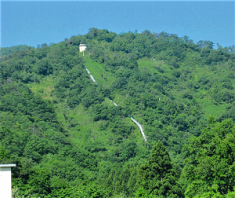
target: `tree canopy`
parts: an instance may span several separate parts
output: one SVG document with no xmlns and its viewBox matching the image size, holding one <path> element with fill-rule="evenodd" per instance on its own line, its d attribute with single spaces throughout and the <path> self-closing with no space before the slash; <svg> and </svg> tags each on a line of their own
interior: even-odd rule
<svg viewBox="0 0 235 198">
<path fill-rule="evenodd" d="M 154 196 L 161 197 L 183 197 L 182 189 L 181 188 L 177 181 L 178 179 L 177 171 L 171 161 L 169 154 L 166 149 L 160 141 L 152 148 L 151 155 L 147 164 L 142 165 L 140 168 L 139 177 L 138 179 L 140 188 L 137 192 L 137 197 L 143 197 L 141 196 L 148 197 Z"/>
<path fill-rule="evenodd" d="M 131 32 L 118 34 L 105 29 L 90 28 L 88 34 L 75 36 L 56 44 L 42 44 L 37 47 L 17 46 L 10 48 L 1 48 L 0 65 L 0 163 L 16 163 L 18 167 L 12 168 L 14 197 L 145 197 L 234 197 L 234 148 L 235 73 L 235 59 L 234 46 L 214 48 L 214 43 L 210 41 L 200 41 L 195 43 L 186 36 L 182 38 L 177 35 L 164 32 L 152 33 L 147 30 L 141 33 Z M 128 116 L 134 117 L 142 126 L 147 137 L 147 144 L 142 138 L 138 128 Z M 80 43 L 88 45 L 84 55 L 78 51 Z M 98 84 L 92 82 L 85 68 L 87 67 Z"/>
</svg>

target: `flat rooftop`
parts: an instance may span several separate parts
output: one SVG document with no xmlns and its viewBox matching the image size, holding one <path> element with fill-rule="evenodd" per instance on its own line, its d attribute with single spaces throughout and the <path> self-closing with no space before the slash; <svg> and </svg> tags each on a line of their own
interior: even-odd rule
<svg viewBox="0 0 235 198">
<path fill-rule="evenodd" d="M 16 164 L 0 164 L 0 168 L 7 168 L 12 167 L 16 167 Z"/>
</svg>

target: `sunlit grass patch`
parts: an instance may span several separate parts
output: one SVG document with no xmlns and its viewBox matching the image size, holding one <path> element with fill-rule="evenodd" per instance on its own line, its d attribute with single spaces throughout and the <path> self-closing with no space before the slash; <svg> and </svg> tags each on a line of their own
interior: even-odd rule
<svg viewBox="0 0 235 198">
<path fill-rule="evenodd" d="M 51 100 L 54 98 L 51 95 L 52 90 L 54 90 L 54 85 L 53 76 L 48 76 L 44 78 L 39 82 L 41 83 L 33 83 L 29 84 L 31 91 L 36 94 L 36 93 L 41 95 L 43 99 L 47 99 Z"/>
<path fill-rule="evenodd" d="M 88 68 L 92 75 L 94 77 L 98 84 L 102 84 L 105 88 L 105 86 L 110 86 L 115 79 L 114 75 L 113 75 L 105 70 L 104 67 L 104 65 L 98 63 L 87 57 L 88 58 L 84 58 L 86 67 Z"/>
</svg>

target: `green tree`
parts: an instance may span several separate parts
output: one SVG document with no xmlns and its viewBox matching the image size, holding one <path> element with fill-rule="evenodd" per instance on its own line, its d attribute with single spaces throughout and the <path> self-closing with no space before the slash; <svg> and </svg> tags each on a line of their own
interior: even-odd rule
<svg viewBox="0 0 235 198">
<path fill-rule="evenodd" d="M 203 196 L 208 194 L 212 195 L 217 194 L 222 196 L 229 192 L 233 192 L 235 185 L 235 161 L 234 163 L 235 155 L 235 129 L 234 125 L 231 120 L 225 120 L 221 123 L 215 122 L 215 119 L 211 118 L 210 123 L 206 129 L 202 133 L 198 138 L 194 137 L 190 140 L 190 144 L 185 147 L 186 154 L 185 167 L 182 173 L 181 180 L 185 185 L 185 193 L 186 197 L 212 197 L 210 196 Z"/>
<path fill-rule="evenodd" d="M 51 173 L 45 168 L 36 168 L 35 170 L 30 176 L 27 187 L 29 188 L 29 191 L 27 192 L 33 193 L 37 193 L 41 195 L 44 195 L 50 193 L 50 183 Z"/>
<path fill-rule="evenodd" d="M 160 141 L 153 147 L 153 149 L 151 155 L 148 162 L 140 167 L 139 178 L 138 177 L 139 188 L 137 191 L 136 196 L 139 197 L 149 197 L 153 196 L 164 197 L 183 197 L 182 190 L 178 183 L 177 182 L 178 179 L 176 170 L 170 159 L 169 154 L 166 149 Z"/>
</svg>

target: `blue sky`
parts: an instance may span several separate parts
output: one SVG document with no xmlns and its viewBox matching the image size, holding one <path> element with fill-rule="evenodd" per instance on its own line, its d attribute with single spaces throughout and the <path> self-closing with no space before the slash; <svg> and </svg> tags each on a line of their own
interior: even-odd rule
<svg viewBox="0 0 235 198">
<path fill-rule="evenodd" d="M 32 46 L 36 46 L 43 43 L 57 43 L 62 41 L 66 38 L 76 35 L 87 33 L 89 28 L 94 27 L 101 29 L 107 29 L 118 33 L 138 30 L 136 31 L 140 32 L 147 30 L 158 33 L 163 31 L 176 34 L 181 37 L 186 35 L 195 42 L 202 40 L 208 40 L 212 41 L 216 44 L 218 43 L 224 47 L 234 45 L 235 36 L 234 35 L 234 26 L 235 20 L 234 15 L 235 5 L 234 1 L 137 1 L 1 1 L 1 47 L 7 47 L 16 45 L 25 44 Z"/>
</svg>

